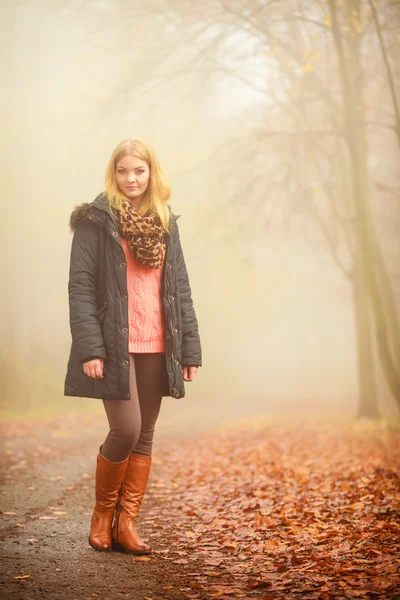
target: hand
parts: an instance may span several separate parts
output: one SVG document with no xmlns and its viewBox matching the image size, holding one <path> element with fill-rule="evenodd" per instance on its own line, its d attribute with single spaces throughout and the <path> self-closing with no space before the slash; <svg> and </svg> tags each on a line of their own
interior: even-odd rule
<svg viewBox="0 0 400 600">
<path fill-rule="evenodd" d="M 184 366 L 183 369 L 183 380 L 187 382 L 189 382 L 193 381 L 196 371 L 197 373 L 198 368 L 195 366 Z"/>
<path fill-rule="evenodd" d="M 98 359 L 93 359 L 88 361 L 83 364 L 83 369 L 86 375 L 90 377 L 95 378 L 101 379 L 104 377 L 103 373 L 104 363 L 104 359 L 100 358 L 96 358 Z"/>
</svg>

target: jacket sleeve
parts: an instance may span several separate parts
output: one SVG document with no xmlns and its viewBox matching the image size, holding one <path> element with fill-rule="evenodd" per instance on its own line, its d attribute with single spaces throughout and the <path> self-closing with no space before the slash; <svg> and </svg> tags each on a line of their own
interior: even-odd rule
<svg viewBox="0 0 400 600">
<path fill-rule="evenodd" d="M 182 327 L 182 358 L 181 362 L 182 366 L 202 366 L 202 356 L 200 340 L 198 329 L 198 324 L 191 295 L 191 288 L 180 239 L 179 231 L 177 223 L 175 221 L 174 233 L 177 262 L 177 274 L 181 305 Z"/>
<path fill-rule="evenodd" d="M 72 353 L 81 364 L 94 358 L 106 358 L 106 354 L 103 339 L 100 323 L 97 316 L 96 283 L 98 264 L 98 255 L 99 239 L 97 225 L 81 220 L 77 225 L 75 230 L 71 248 L 69 278 L 68 282 L 70 326 L 72 338 Z"/>
</svg>

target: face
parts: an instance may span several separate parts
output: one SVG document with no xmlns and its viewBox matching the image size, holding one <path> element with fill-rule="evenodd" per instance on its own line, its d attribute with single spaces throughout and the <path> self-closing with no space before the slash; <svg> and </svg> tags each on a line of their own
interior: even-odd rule
<svg viewBox="0 0 400 600">
<path fill-rule="evenodd" d="M 116 168 L 116 179 L 119 190 L 129 198 L 135 206 L 138 206 L 143 199 L 146 191 L 148 187 L 150 174 L 149 167 L 146 162 L 135 156 L 127 155 L 118 161 Z"/>
</svg>

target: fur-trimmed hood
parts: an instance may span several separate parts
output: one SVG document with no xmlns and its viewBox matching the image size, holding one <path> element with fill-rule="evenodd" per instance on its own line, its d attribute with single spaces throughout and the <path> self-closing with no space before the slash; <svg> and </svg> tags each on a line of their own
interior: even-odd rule
<svg viewBox="0 0 400 600">
<path fill-rule="evenodd" d="M 92 203 L 86 202 L 76 206 L 72 212 L 70 216 L 69 226 L 71 232 L 74 232 L 76 228 L 79 221 L 86 218 L 88 214 L 92 207 Z"/>
<path fill-rule="evenodd" d="M 110 210 L 108 203 L 104 197 L 104 193 L 100 193 L 93 202 L 85 202 L 75 206 L 74 210 L 71 213 L 69 223 L 70 232 L 73 233 L 76 228 L 78 223 L 82 220 L 87 218 L 90 211 L 97 208 L 101 210 L 104 219 L 104 212 L 107 212 L 114 221 L 115 219 Z M 176 221 L 181 215 L 173 215 L 170 205 L 168 205 L 169 210 L 172 218 Z M 98 211 L 96 211 L 98 216 Z"/>
</svg>

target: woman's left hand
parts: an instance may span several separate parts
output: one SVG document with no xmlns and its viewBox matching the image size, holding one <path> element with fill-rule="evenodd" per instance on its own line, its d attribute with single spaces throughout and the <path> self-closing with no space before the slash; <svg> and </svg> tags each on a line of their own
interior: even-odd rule
<svg viewBox="0 0 400 600">
<path fill-rule="evenodd" d="M 197 373 L 198 367 L 194 366 L 184 366 L 183 369 L 183 380 L 187 382 L 189 382 L 193 381 L 196 371 Z"/>
</svg>

